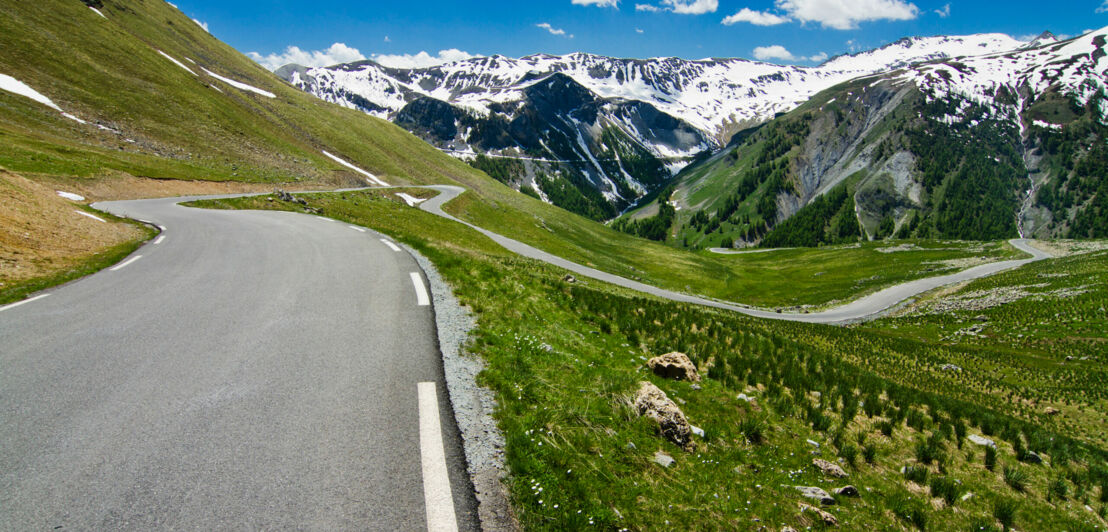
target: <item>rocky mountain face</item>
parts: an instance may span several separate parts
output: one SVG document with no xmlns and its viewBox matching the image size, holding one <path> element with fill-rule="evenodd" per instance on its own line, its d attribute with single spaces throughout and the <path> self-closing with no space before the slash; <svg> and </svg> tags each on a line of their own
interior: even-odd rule
<svg viewBox="0 0 1108 532">
<path fill-rule="evenodd" d="M 529 56 L 517 59 L 498 56 L 476 58 L 429 68 L 396 70 L 368 61 L 311 69 L 289 64 L 277 73 L 296 86 L 323 99 L 394 121 L 444 150 L 468 160 L 491 175 L 543 199 L 594 218 L 607 219 L 659 187 L 700 154 L 726 146 L 734 135 L 796 108 L 821 91 L 858 77 L 897 70 L 919 62 L 1006 52 L 1024 44 L 1003 34 L 903 39 L 876 50 L 833 58 L 818 67 L 783 66 L 740 59 L 685 60 L 676 58 L 620 59 L 584 54 Z"/>
<path fill-rule="evenodd" d="M 1048 33 L 1018 49 L 931 61 L 851 81 L 819 94 L 793 112 L 750 133 L 735 146 L 684 171 L 667 198 L 676 213 L 665 238 L 698 247 L 740 245 L 815 245 L 867 238 L 912 237 L 990 239 L 1020 236 L 1108 236 L 1108 127 L 1106 28 L 1061 43 Z M 652 224 L 650 220 L 667 210 L 649 205 L 620 225 L 633 232 Z"/>
</svg>

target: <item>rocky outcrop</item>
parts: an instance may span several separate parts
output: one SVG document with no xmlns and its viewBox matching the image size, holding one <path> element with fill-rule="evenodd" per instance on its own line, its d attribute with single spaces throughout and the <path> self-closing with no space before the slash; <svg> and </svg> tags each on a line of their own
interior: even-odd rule
<svg viewBox="0 0 1108 532">
<path fill-rule="evenodd" d="M 696 368 L 687 355 L 677 352 L 672 352 L 667 354 L 652 358 L 647 363 L 648 367 L 657 375 L 664 378 L 671 379 L 695 382 L 700 382 L 700 377 Z"/>
<path fill-rule="evenodd" d="M 810 486 L 794 486 L 795 489 L 798 490 L 803 497 L 817 501 L 820 505 L 833 505 L 836 501 L 831 495 L 821 488 Z"/>
<path fill-rule="evenodd" d="M 660 432 L 666 439 L 688 451 L 694 450 L 695 445 L 692 441 L 692 429 L 684 414 L 670 398 L 660 389 L 651 383 L 645 381 L 640 383 L 640 387 L 635 395 L 634 404 L 635 411 L 641 416 L 648 417 L 657 422 Z"/>
<path fill-rule="evenodd" d="M 823 459 L 814 459 L 812 463 L 817 468 L 826 476 L 837 478 L 847 478 L 848 474 L 838 465 Z"/>
</svg>

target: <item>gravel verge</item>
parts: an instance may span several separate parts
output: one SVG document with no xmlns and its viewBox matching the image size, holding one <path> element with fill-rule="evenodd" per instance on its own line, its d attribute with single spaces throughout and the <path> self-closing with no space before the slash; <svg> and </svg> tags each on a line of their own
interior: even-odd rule
<svg viewBox="0 0 1108 532">
<path fill-rule="evenodd" d="M 467 467 L 478 500 L 478 513 L 482 529 L 486 531 L 517 531 L 520 527 L 510 507 L 508 494 L 502 483 L 507 474 L 504 459 L 505 440 L 492 416 L 496 403 L 493 391 L 477 385 L 476 378 L 484 366 L 482 359 L 464 350 L 470 330 L 476 327 L 476 320 L 455 298 L 450 288 L 429 260 L 408 246 L 400 244 L 415 258 L 427 277 L 431 290 L 439 344 L 442 355 L 448 391 L 457 424 L 462 435 Z"/>
</svg>

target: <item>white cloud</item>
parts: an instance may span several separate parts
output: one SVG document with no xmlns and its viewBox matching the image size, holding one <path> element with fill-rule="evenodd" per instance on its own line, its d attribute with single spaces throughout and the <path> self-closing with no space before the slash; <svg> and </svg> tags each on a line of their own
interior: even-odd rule
<svg viewBox="0 0 1108 532">
<path fill-rule="evenodd" d="M 945 18 L 949 16 L 951 12 L 951 5 L 948 3 L 941 9 L 933 11 L 942 18 Z"/>
<path fill-rule="evenodd" d="M 737 23 L 744 22 L 759 26 L 771 26 L 783 24 L 790 21 L 789 17 L 780 16 L 772 13 L 755 11 L 748 8 L 744 8 L 736 13 L 723 19 L 721 24 L 728 25 L 732 25 Z"/>
<path fill-rule="evenodd" d="M 843 30 L 856 29 L 859 22 L 882 20 L 911 20 L 917 18 L 920 9 L 915 5 L 901 0 L 776 0 L 776 7 L 786 11 L 791 18 L 804 22 L 817 22 L 826 27 Z"/>
<path fill-rule="evenodd" d="M 663 4 L 668 6 L 671 11 L 678 14 L 686 14 L 697 15 L 715 12 L 718 8 L 718 0 L 662 0 Z"/>
<path fill-rule="evenodd" d="M 384 42 L 388 43 L 392 41 L 391 40 L 389 36 L 387 34 L 384 38 Z"/>
<path fill-rule="evenodd" d="M 635 28 L 635 32 L 639 34 L 643 34 L 644 32 L 645 31 L 639 28 Z"/>
<path fill-rule="evenodd" d="M 654 12 L 658 12 L 663 10 L 656 6 L 648 4 L 636 4 L 635 8 L 637 11 Z M 1108 2 L 1108 0 L 1105 1 Z"/>
<path fill-rule="evenodd" d="M 551 34 L 557 36 L 564 36 L 568 38 L 573 38 L 573 34 L 567 34 L 564 30 L 559 28 L 555 28 L 549 23 L 544 22 L 534 25 L 537 27 L 543 29 L 547 31 Z"/>
<path fill-rule="evenodd" d="M 203 29 L 207 32 L 211 33 L 210 32 L 208 23 L 204 22 L 201 21 L 195 18 L 192 18 L 193 21 Z"/>
<path fill-rule="evenodd" d="M 594 5 L 600 7 L 609 7 L 618 8 L 618 0 L 572 0 L 572 4 L 576 5 L 580 5 L 587 6 Z"/>
<path fill-rule="evenodd" d="M 1099 7 L 1096 9 L 1096 13 L 1101 13 L 1108 12 L 1108 0 L 1105 0 L 1103 4 Z"/>
<path fill-rule="evenodd" d="M 414 54 L 374 54 L 370 59 L 386 67 L 410 69 L 417 68 L 426 68 L 473 58 L 480 57 L 457 49 L 440 50 L 437 55 L 433 56 L 424 51 Z"/>
<path fill-rule="evenodd" d="M 306 51 L 294 46 L 287 47 L 284 52 L 279 54 L 275 53 L 264 56 L 256 52 L 247 52 L 248 56 L 269 70 L 275 70 L 287 64 L 293 63 L 311 67 L 321 67 L 367 59 L 359 50 L 348 46 L 343 43 L 334 43 L 327 50 Z"/>
<path fill-rule="evenodd" d="M 792 53 L 783 46 L 779 45 L 768 46 L 758 47 L 753 50 L 753 54 L 755 58 L 762 61 L 775 60 L 790 62 L 808 62 L 821 63 L 829 57 L 824 51 L 809 57 L 801 56 L 797 56 Z"/>
<path fill-rule="evenodd" d="M 769 60 L 773 59 L 787 61 L 794 61 L 798 59 L 782 45 L 773 45 L 771 46 L 756 47 L 753 51 L 754 57 L 759 60 Z"/>
</svg>

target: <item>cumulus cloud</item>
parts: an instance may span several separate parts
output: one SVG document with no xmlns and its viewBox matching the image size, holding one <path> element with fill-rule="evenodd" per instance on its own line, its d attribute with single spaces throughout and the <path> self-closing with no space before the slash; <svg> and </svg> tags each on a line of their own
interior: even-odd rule
<svg viewBox="0 0 1108 532">
<path fill-rule="evenodd" d="M 882 20 L 911 20 L 918 17 L 919 9 L 916 5 L 900 0 L 777 0 L 776 6 L 787 13 L 792 18 L 802 22 L 818 22 L 824 27 L 843 30 L 856 29 L 859 22 Z"/>
<path fill-rule="evenodd" d="M 753 54 L 756 59 L 763 61 L 775 60 L 789 62 L 811 62 L 820 63 L 824 61 L 828 58 L 828 54 L 822 52 L 809 57 L 801 56 L 797 56 L 792 53 L 783 46 L 779 45 L 757 47 L 753 50 Z"/>
<path fill-rule="evenodd" d="M 782 45 L 772 45 L 770 46 L 763 46 L 757 47 L 753 50 L 753 54 L 756 59 L 764 61 L 769 60 L 797 61 L 797 58 Z"/>
<path fill-rule="evenodd" d="M 662 0 L 661 5 L 643 4 L 636 4 L 636 11 L 659 12 L 666 11 L 681 14 L 697 15 L 715 12 L 718 8 L 718 0 Z"/>
<path fill-rule="evenodd" d="M 644 32 L 645 31 L 639 28 L 635 28 L 635 32 L 639 34 L 643 34 Z"/>
<path fill-rule="evenodd" d="M 942 18 L 946 18 L 950 15 L 951 11 L 951 5 L 948 3 L 941 9 L 933 11 Z"/>
<path fill-rule="evenodd" d="M 551 24 L 545 22 L 534 25 L 537 27 L 545 30 L 552 35 L 559 36 L 563 36 L 571 39 L 575 37 L 571 34 L 567 34 L 565 30 L 558 28 L 553 27 Z"/>
<path fill-rule="evenodd" d="M 663 0 L 663 4 L 667 6 L 673 13 L 697 15 L 715 12 L 718 8 L 718 0 Z"/>
<path fill-rule="evenodd" d="M 587 6 L 594 5 L 600 7 L 609 7 L 618 8 L 618 0 L 572 0 L 572 4 L 576 5 L 580 5 Z"/>
<path fill-rule="evenodd" d="M 343 43 L 334 43 L 327 50 L 306 51 L 294 46 L 287 47 L 283 53 L 276 53 L 263 56 L 256 52 L 247 52 L 248 56 L 266 68 L 272 71 L 291 63 L 312 67 L 321 67 L 367 59 L 360 51 Z"/>
<path fill-rule="evenodd" d="M 451 48 L 451 49 L 439 51 L 437 55 L 431 55 L 424 51 L 414 54 L 374 54 L 370 59 L 386 67 L 407 69 L 422 68 L 427 68 L 453 62 L 461 61 L 482 56 Z"/>
<path fill-rule="evenodd" d="M 1108 12 L 1108 0 L 1105 0 L 1103 4 L 1099 7 L 1096 9 L 1096 13 L 1101 13 Z"/>
<path fill-rule="evenodd" d="M 772 13 L 755 11 L 748 8 L 744 8 L 736 13 L 723 19 L 722 24 L 727 25 L 732 25 L 737 23 L 744 22 L 759 26 L 771 26 L 783 24 L 790 21 L 789 17 L 780 16 Z"/>
</svg>

